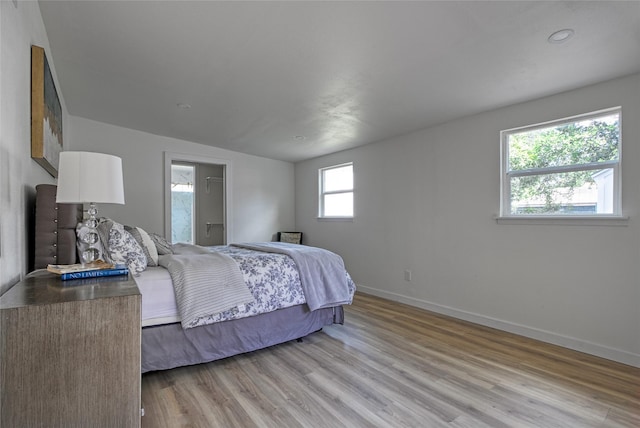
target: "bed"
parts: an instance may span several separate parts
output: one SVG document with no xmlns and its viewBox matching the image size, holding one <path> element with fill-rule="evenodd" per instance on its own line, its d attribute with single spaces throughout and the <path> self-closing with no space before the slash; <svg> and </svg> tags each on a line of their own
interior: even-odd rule
<svg viewBox="0 0 640 428">
<path fill-rule="evenodd" d="M 268 306 L 274 295 L 283 295 L 283 291 L 272 286 L 270 298 L 255 298 L 267 301 L 267 313 L 255 308 L 252 301 L 224 311 L 223 316 L 216 314 L 206 317 L 199 317 L 186 328 L 176 308 L 182 303 L 176 301 L 172 277 L 173 273 L 161 266 L 146 266 L 144 271 L 134 277 L 142 295 L 142 353 L 141 373 L 208 362 L 302 338 L 331 324 L 342 324 L 344 320 L 343 304 L 350 304 L 350 298 L 341 303 L 327 305 L 311 310 L 304 294 L 298 290 L 290 293 L 285 303 Z M 35 231 L 35 269 L 40 269 L 51 263 L 76 263 L 75 227 L 81 216 L 81 206 L 55 203 L 56 185 L 37 185 L 36 190 Z M 265 280 L 258 278 L 256 272 L 267 269 L 272 277 L 288 278 L 286 282 L 294 284 L 305 276 L 301 265 L 297 266 L 283 251 L 264 252 L 238 246 L 220 246 L 209 248 L 200 247 L 199 252 L 219 253 L 236 261 L 242 276 L 252 293 L 259 293 L 260 284 L 264 285 Z M 189 253 L 192 249 L 176 251 L 177 256 L 169 255 L 160 241 L 158 260 L 197 258 L 183 256 L 183 252 Z M 344 271 L 351 299 L 356 288 L 348 274 Z M 278 269 L 264 267 L 275 260 Z M 291 269 L 292 265 L 300 271 L 298 279 Z M 259 260 L 258 267 L 252 266 L 251 258 Z M 303 247 L 309 251 L 314 247 Z"/>
</svg>

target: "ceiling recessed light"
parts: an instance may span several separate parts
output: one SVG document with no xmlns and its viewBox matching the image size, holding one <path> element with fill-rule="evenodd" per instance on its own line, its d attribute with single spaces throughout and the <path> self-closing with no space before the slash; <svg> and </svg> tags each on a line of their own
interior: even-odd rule
<svg viewBox="0 0 640 428">
<path fill-rule="evenodd" d="M 558 44 L 563 43 L 570 39 L 574 34 L 574 30 L 572 29 L 562 29 L 551 34 L 548 38 L 548 42 L 554 44 Z"/>
<path fill-rule="evenodd" d="M 191 105 L 189 104 L 183 103 L 179 103 L 178 102 L 177 107 L 182 110 L 187 110 L 191 108 Z"/>
</svg>

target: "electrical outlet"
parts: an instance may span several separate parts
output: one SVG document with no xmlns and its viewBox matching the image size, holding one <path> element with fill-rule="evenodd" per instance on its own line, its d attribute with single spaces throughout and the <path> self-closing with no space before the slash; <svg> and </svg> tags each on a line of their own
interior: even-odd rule
<svg viewBox="0 0 640 428">
<path fill-rule="evenodd" d="M 411 282 L 412 278 L 412 274 L 411 270 L 404 270 L 404 280 L 410 282 Z"/>
</svg>

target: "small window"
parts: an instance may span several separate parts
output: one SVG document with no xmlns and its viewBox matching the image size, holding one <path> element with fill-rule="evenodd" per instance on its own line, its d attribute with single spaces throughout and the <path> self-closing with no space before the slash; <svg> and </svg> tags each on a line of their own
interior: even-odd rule
<svg viewBox="0 0 640 428">
<path fill-rule="evenodd" d="M 349 218 L 353 217 L 354 196 L 353 187 L 353 163 L 348 163 L 320 169 L 319 174 L 320 189 L 319 214 L 320 218 Z"/>
<path fill-rule="evenodd" d="M 501 216 L 523 217 L 529 216 L 621 216 L 620 184 L 621 144 L 621 114 L 620 107 L 551 122 L 514 129 L 501 132 L 502 147 Z"/>
</svg>

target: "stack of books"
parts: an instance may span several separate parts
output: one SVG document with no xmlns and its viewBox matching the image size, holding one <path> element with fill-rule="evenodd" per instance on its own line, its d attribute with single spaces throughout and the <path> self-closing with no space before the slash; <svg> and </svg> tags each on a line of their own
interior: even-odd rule
<svg viewBox="0 0 640 428">
<path fill-rule="evenodd" d="M 94 262 L 82 264 L 76 264 L 60 265 L 50 264 L 46 267 L 48 271 L 59 275 L 61 280 L 105 277 L 110 276 L 128 275 L 129 272 L 126 266 L 107 263 L 101 260 L 99 260 Z"/>
</svg>

